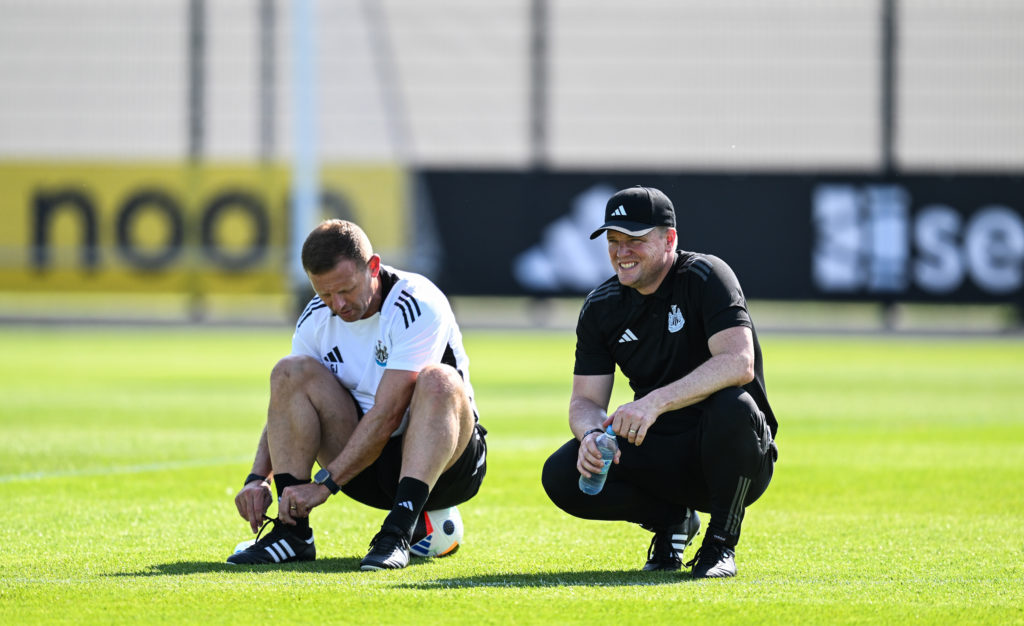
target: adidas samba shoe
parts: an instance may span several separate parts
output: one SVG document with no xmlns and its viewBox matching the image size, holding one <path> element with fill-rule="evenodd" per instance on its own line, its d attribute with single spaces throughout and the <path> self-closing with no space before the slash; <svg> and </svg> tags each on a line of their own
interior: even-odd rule
<svg viewBox="0 0 1024 626">
<path fill-rule="evenodd" d="M 736 576 L 735 555 L 734 549 L 719 541 L 706 537 L 702 545 L 698 550 L 693 559 L 685 565 L 692 568 L 692 577 L 696 579 L 705 578 L 722 578 Z"/>
<path fill-rule="evenodd" d="M 361 562 L 360 567 L 361 571 L 370 571 L 386 569 L 399 569 L 407 566 L 410 559 L 410 545 L 406 536 L 400 532 L 395 532 L 388 529 L 381 529 L 370 542 L 370 550 Z"/>
<path fill-rule="evenodd" d="M 693 540 L 700 528 L 700 520 L 696 510 L 688 509 L 687 516 L 681 524 L 657 528 L 647 528 L 655 532 L 648 551 L 648 559 L 642 570 L 647 571 L 675 571 L 681 569 L 683 553 Z"/>
<path fill-rule="evenodd" d="M 227 559 L 227 563 L 252 565 L 259 564 L 276 564 L 315 560 L 316 556 L 315 546 L 312 531 L 308 539 L 302 539 L 295 533 L 293 529 L 275 519 L 267 518 L 254 543 L 246 549 L 231 555 Z M 263 531 L 272 522 L 274 523 L 271 532 L 261 538 Z"/>
</svg>

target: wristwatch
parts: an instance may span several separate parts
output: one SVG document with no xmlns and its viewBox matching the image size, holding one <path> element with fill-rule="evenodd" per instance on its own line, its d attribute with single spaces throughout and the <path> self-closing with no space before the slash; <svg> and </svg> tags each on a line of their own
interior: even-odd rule
<svg viewBox="0 0 1024 626">
<path fill-rule="evenodd" d="M 341 489 L 332 478 L 330 472 L 326 469 L 320 469 L 314 477 L 313 482 L 327 487 L 332 495 L 336 494 Z"/>
</svg>

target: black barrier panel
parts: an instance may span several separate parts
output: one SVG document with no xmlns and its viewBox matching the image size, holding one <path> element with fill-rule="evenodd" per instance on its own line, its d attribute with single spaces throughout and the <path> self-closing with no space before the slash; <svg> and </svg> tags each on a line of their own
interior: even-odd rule
<svg viewBox="0 0 1024 626">
<path fill-rule="evenodd" d="M 605 202 L 615 190 L 639 183 L 664 190 L 676 206 L 680 248 L 721 256 L 734 268 L 750 298 L 991 302 L 1020 302 L 1024 295 L 1024 178 L 999 176 L 918 176 L 883 179 L 864 176 L 704 175 L 669 175 L 662 173 L 546 173 L 427 171 L 424 176 L 436 216 L 444 256 L 438 281 L 448 293 L 472 295 L 576 295 L 585 293 L 612 274 L 603 239 L 591 241 L 588 236 L 602 221 Z"/>
</svg>

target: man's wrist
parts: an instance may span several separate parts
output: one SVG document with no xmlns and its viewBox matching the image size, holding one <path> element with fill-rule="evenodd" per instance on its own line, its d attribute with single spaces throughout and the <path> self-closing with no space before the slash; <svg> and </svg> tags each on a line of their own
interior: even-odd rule
<svg viewBox="0 0 1024 626">
<path fill-rule="evenodd" d="M 244 482 L 244 486 L 252 482 L 257 481 L 266 481 L 268 477 L 255 473 L 250 473 L 246 478 Z"/>
<path fill-rule="evenodd" d="M 313 478 L 313 482 L 321 485 L 327 488 L 330 496 L 336 493 L 340 490 L 340 486 L 336 484 L 327 468 L 321 468 Z"/>
<path fill-rule="evenodd" d="M 605 429 L 600 427 L 592 428 L 588 430 L 584 433 L 580 439 L 581 443 L 592 433 L 601 433 L 605 431 Z"/>
</svg>

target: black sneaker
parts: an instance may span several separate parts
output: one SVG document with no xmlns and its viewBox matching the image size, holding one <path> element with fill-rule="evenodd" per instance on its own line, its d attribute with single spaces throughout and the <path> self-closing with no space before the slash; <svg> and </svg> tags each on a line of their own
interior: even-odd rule
<svg viewBox="0 0 1024 626">
<path fill-rule="evenodd" d="M 682 564 L 681 557 L 683 553 L 693 540 L 700 528 L 700 520 L 696 510 L 688 509 L 687 517 L 682 523 L 668 527 L 656 528 L 644 527 L 655 532 L 648 551 L 648 559 L 642 571 L 675 571 L 680 569 Z"/>
<path fill-rule="evenodd" d="M 268 518 L 261 528 L 254 544 L 242 551 L 228 557 L 227 562 L 231 564 L 274 564 L 316 560 L 316 553 L 312 531 L 308 539 L 302 539 L 295 534 L 294 530 L 276 519 Z M 263 531 L 272 522 L 274 522 L 272 531 L 261 538 Z"/>
<path fill-rule="evenodd" d="M 407 566 L 410 558 L 410 545 L 407 537 L 401 533 L 383 529 L 374 536 L 370 543 L 370 550 L 362 560 L 360 566 L 361 571 L 369 571 L 387 569 L 399 569 Z"/>
<path fill-rule="evenodd" d="M 737 572 L 734 559 L 735 555 L 734 549 L 723 543 L 707 537 L 692 560 L 686 563 L 687 567 L 692 567 L 692 578 L 723 578 L 735 576 Z"/>
</svg>

